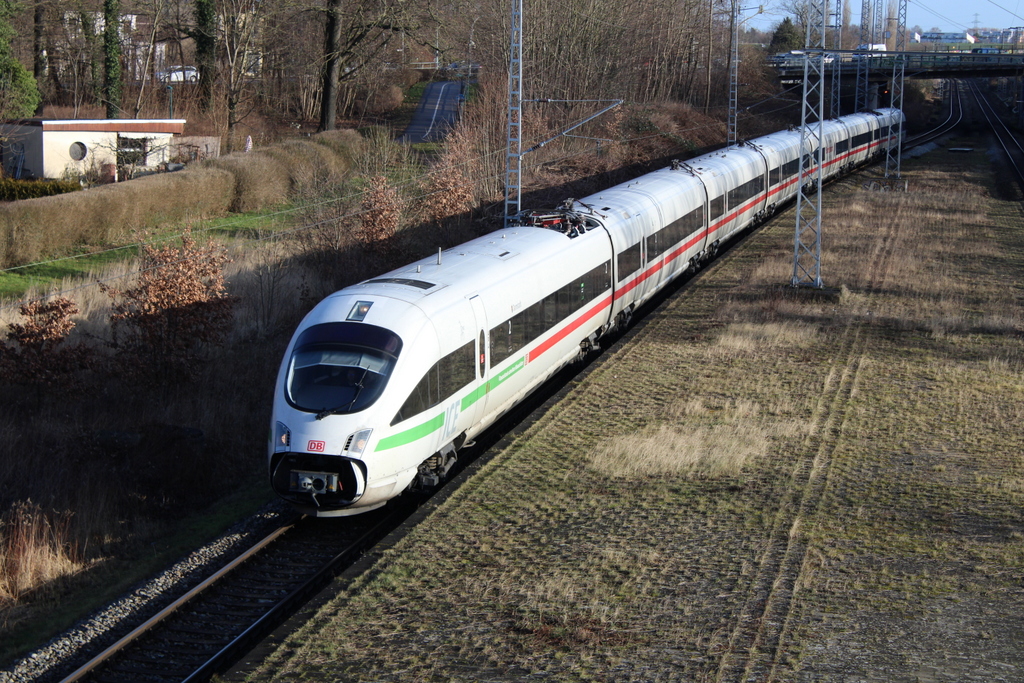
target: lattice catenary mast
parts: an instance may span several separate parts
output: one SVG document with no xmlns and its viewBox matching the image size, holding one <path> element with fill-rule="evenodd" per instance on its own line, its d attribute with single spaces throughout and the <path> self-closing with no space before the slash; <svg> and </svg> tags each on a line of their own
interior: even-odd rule
<svg viewBox="0 0 1024 683">
<path fill-rule="evenodd" d="M 506 192 L 504 210 L 504 226 L 508 226 L 511 218 L 520 212 L 522 159 L 522 62 L 523 58 L 522 35 L 523 0 L 513 0 L 511 12 L 511 40 L 509 74 L 509 86 L 506 167 Z"/>
<path fill-rule="evenodd" d="M 805 49 L 800 155 L 801 161 L 796 206 L 796 217 L 793 272 L 791 282 L 792 286 L 810 286 L 821 288 L 821 208 L 824 108 L 824 70 L 825 52 L 826 0 L 814 0 L 808 4 L 808 18 Z"/>
<path fill-rule="evenodd" d="M 902 111 L 903 105 L 905 65 L 907 0 L 899 0 L 895 44 L 895 59 L 893 68 L 891 92 L 892 96 L 890 106 Z M 899 121 L 893 121 L 889 128 L 889 140 L 893 135 L 897 135 L 897 143 L 887 145 L 885 174 L 886 178 L 894 177 L 898 179 L 901 173 L 902 125 Z"/>
</svg>

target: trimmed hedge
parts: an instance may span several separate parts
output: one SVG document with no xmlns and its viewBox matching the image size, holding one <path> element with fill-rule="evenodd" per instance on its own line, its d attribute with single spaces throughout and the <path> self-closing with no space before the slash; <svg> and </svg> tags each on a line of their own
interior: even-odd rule
<svg viewBox="0 0 1024 683">
<path fill-rule="evenodd" d="M 82 190 L 81 186 L 78 182 L 62 180 L 17 180 L 9 178 L 0 178 L 0 201 L 4 202 L 22 200 L 57 195 Z"/>
<path fill-rule="evenodd" d="M 348 129 L 337 131 L 328 131 L 304 140 L 291 140 L 249 153 L 237 153 L 203 162 L 208 166 L 229 171 L 236 177 L 235 195 L 231 207 L 231 211 L 242 212 L 251 211 L 285 202 L 294 192 L 312 188 L 318 183 L 336 184 L 340 182 L 352 167 L 354 157 L 362 147 L 362 138 L 355 130 Z"/>
<path fill-rule="evenodd" d="M 75 193 L 0 204 L 0 269 L 32 262 L 82 244 L 124 243 L 133 229 L 143 229 L 236 211 L 250 211 L 282 203 L 295 191 L 315 184 L 340 182 L 351 168 L 362 141 L 357 131 L 345 130 L 324 133 L 305 140 L 289 141 L 247 154 L 235 154 L 205 162 L 178 172 L 149 175 L 125 182 L 97 187 Z"/>
</svg>

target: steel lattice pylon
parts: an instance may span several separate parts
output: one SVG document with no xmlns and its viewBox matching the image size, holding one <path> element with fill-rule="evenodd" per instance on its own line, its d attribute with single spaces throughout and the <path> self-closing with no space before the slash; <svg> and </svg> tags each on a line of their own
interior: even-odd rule
<svg viewBox="0 0 1024 683">
<path fill-rule="evenodd" d="M 833 48 L 837 51 L 833 56 L 833 63 L 831 83 L 830 111 L 829 118 L 838 118 L 841 114 L 841 71 L 842 67 L 841 58 L 842 50 L 843 0 L 836 0 L 834 11 L 833 36 Z"/>
<path fill-rule="evenodd" d="M 740 23 L 739 18 L 739 0 L 733 0 L 731 13 L 732 33 L 730 56 L 729 101 L 727 143 L 729 147 L 735 146 L 738 140 L 737 127 L 738 90 L 739 28 Z"/>
<path fill-rule="evenodd" d="M 513 0 L 511 14 L 508 114 L 506 163 L 504 223 L 507 228 L 511 218 L 520 213 L 522 157 L 522 90 L 523 42 L 522 31 L 523 0 Z"/>
<path fill-rule="evenodd" d="M 905 61 L 907 0 L 899 0 L 896 32 L 895 49 L 896 54 L 893 69 L 891 92 L 892 96 L 890 106 L 902 111 L 903 105 Z M 889 125 L 889 143 L 886 149 L 886 160 L 885 177 L 901 178 L 901 154 L 902 146 L 901 123 L 897 121 Z M 898 139 L 894 145 L 891 141 L 893 134 Z"/>
<path fill-rule="evenodd" d="M 808 5 L 809 12 L 805 45 L 805 52 L 800 155 L 801 161 L 797 196 L 792 285 L 822 287 L 821 268 L 821 204 L 824 109 L 824 70 L 825 54 L 826 0 L 815 0 Z"/>
<path fill-rule="evenodd" d="M 859 54 L 855 56 L 857 66 L 856 112 L 867 111 L 870 105 L 868 72 L 869 68 L 868 54 Z M 870 44 L 874 42 L 871 0 L 863 0 L 861 12 L 861 34 L 860 38 L 861 44 Z"/>
</svg>

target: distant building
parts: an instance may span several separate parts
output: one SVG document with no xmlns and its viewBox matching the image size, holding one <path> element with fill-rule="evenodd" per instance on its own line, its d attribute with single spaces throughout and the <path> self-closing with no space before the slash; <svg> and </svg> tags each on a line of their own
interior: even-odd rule
<svg viewBox="0 0 1024 683">
<path fill-rule="evenodd" d="M 184 131 L 186 119 L 118 119 L 96 120 L 83 119 L 67 120 L 25 119 L 0 123 L 0 164 L 8 178 L 58 178 L 69 175 L 76 177 L 90 173 L 111 173 L 113 169 L 130 167 L 134 171 L 154 168 L 169 161 L 172 156 L 172 138 Z"/>
<path fill-rule="evenodd" d="M 949 43 L 953 44 L 966 43 L 1007 44 L 1019 44 L 1024 43 L 1024 26 L 1004 29 L 984 28 L 969 31 L 949 32 L 927 32 L 921 33 L 919 42 L 926 43 Z"/>
</svg>

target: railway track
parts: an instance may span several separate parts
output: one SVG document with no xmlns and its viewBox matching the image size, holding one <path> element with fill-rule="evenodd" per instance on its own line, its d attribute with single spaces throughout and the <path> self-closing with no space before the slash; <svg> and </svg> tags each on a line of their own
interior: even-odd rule
<svg viewBox="0 0 1024 683">
<path fill-rule="evenodd" d="M 906 148 L 921 146 L 938 140 L 949 133 L 963 121 L 964 115 L 962 96 L 958 82 L 950 80 L 949 85 L 950 89 L 949 106 L 946 113 L 946 118 L 932 129 L 907 138 L 904 144 Z"/>
<path fill-rule="evenodd" d="M 989 99 L 977 84 L 972 81 L 969 85 L 970 92 L 980 112 L 1005 156 L 1013 172 L 1018 186 L 1024 191 L 1024 146 L 998 113 Z"/>
<path fill-rule="evenodd" d="M 439 490 L 403 495 L 381 509 L 350 517 L 318 518 L 295 516 L 252 545 L 237 558 L 74 671 L 46 678 L 64 683 L 199 683 L 231 668 L 333 580 L 388 536 L 422 512 L 427 502 L 436 503 L 487 462 L 505 436 L 520 431 L 551 407 L 571 386 L 570 380 L 584 372 L 603 354 L 590 354 L 583 362 L 566 367 L 478 438 L 475 446 L 454 467 L 448 480 Z M 643 310 L 657 306 L 671 292 L 664 292 Z M 630 335 L 640 324 L 613 338 Z"/>
<path fill-rule="evenodd" d="M 229 666 L 369 548 L 407 519 L 418 503 L 412 498 L 354 519 L 316 520 L 297 516 L 253 545 L 250 549 L 111 646 L 62 679 L 63 683 L 84 682 L 108 683 L 135 682 L 204 681 Z"/>
</svg>

